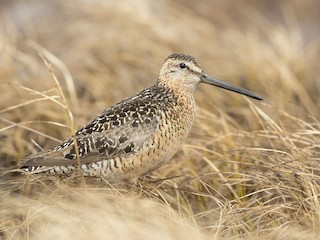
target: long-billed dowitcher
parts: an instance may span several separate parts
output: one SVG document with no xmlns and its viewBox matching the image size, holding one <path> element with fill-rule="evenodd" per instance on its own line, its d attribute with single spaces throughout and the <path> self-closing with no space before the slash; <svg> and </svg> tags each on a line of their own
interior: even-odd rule
<svg viewBox="0 0 320 240">
<path fill-rule="evenodd" d="M 103 176 L 110 180 L 119 179 L 133 179 L 159 167 L 171 159 L 187 136 L 195 118 L 195 103 L 193 94 L 197 85 L 202 82 L 242 94 L 262 101 L 261 97 L 245 89 L 237 87 L 207 75 L 200 67 L 195 58 L 182 54 L 172 54 L 165 61 L 161 67 L 159 77 L 154 85 L 129 98 L 124 100 L 105 110 L 94 118 L 85 126 L 76 132 L 74 136 L 70 137 L 59 145 L 49 150 L 29 157 L 24 160 L 22 170 L 29 173 L 44 173 L 52 175 L 69 175 L 80 170 L 84 176 Z"/>
</svg>

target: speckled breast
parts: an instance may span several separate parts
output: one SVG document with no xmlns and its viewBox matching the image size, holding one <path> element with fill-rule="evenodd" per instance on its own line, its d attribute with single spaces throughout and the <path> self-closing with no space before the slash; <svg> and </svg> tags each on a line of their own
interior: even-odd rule
<svg viewBox="0 0 320 240">
<path fill-rule="evenodd" d="M 116 174 L 112 174 L 116 179 L 123 178 L 131 179 L 135 177 L 138 177 L 151 171 L 158 168 L 170 160 L 180 147 L 182 143 L 189 133 L 194 120 L 195 110 L 195 104 L 192 96 L 188 100 L 184 99 L 184 101 L 171 108 L 167 108 L 166 111 L 160 111 L 157 115 L 157 128 L 153 136 L 147 141 L 143 145 L 140 149 L 130 156 L 127 156 L 125 162 L 123 162 L 123 168 Z"/>
</svg>

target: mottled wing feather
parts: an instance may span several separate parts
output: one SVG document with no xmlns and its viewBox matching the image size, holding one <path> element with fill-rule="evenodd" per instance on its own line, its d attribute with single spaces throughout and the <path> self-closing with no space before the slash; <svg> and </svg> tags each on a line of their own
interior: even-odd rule
<svg viewBox="0 0 320 240">
<path fill-rule="evenodd" d="M 91 134 L 92 136 L 87 136 L 77 137 L 77 140 L 81 142 L 85 141 L 88 138 L 92 138 L 99 139 L 91 150 L 86 153 L 81 155 L 79 159 L 81 164 L 89 163 L 99 161 L 103 159 L 109 159 L 127 154 L 131 152 L 138 151 L 143 145 L 154 133 L 155 129 L 151 127 L 153 124 L 147 124 L 151 126 L 140 126 L 135 129 L 135 131 L 129 130 L 126 133 L 127 141 L 121 142 L 116 140 L 122 137 L 115 137 L 115 131 L 111 130 L 101 133 L 97 133 Z M 71 165 L 75 165 L 78 163 L 74 151 L 74 143 L 71 143 L 68 147 L 60 149 L 56 151 L 49 151 L 32 156 L 26 159 L 23 164 L 25 166 L 50 166 Z M 111 141 L 115 143 L 111 145 L 108 145 Z M 73 141 L 71 138 L 67 141 Z M 72 157 L 70 160 L 70 155 Z"/>
<path fill-rule="evenodd" d="M 133 99 L 133 98 L 125 100 L 106 110 L 89 122 L 86 126 L 79 130 L 76 134 L 51 150 L 37 154 L 25 159 L 23 163 L 24 167 L 33 166 L 48 166 L 75 165 L 79 162 L 76 157 L 75 145 L 74 140 L 77 140 L 78 151 L 81 164 L 94 162 L 113 158 L 137 151 L 153 136 L 156 130 L 158 121 L 156 112 L 158 106 L 152 105 L 147 90 L 145 90 L 145 94 L 141 96 L 140 102 Z"/>
</svg>

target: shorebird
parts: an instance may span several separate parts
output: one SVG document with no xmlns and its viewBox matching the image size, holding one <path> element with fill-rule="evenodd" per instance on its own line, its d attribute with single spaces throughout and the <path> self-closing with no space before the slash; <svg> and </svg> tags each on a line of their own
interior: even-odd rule
<svg viewBox="0 0 320 240">
<path fill-rule="evenodd" d="M 159 77 L 154 85 L 129 98 L 125 99 L 105 110 L 95 117 L 86 125 L 65 141 L 51 149 L 31 156 L 23 160 L 21 169 L 27 173 L 44 173 L 50 175 L 72 175 L 81 171 L 84 176 L 104 177 L 111 180 L 129 179 L 135 179 L 155 169 L 168 162 L 173 156 L 189 133 L 195 118 L 195 102 L 193 93 L 199 83 L 205 83 L 239 93 L 258 100 L 263 100 L 260 96 L 243 88 L 237 87 L 210 76 L 203 71 L 194 57 L 182 54 L 171 54 L 164 62 L 160 70 Z"/>
</svg>

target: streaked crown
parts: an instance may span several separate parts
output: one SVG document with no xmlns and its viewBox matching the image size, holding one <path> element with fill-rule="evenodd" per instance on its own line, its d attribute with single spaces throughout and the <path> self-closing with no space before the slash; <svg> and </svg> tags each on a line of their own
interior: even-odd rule
<svg viewBox="0 0 320 240">
<path fill-rule="evenodd" d="M 201 81 L 201 76 L 202 70 L 199 64 L 195 58 L 189 55 L 179 54 L 175 53 L 167 57 L 161 68 L 158 82 L 167 86 L 175 88 L 177 87 L 183 89 L 187 89 L 193 91 L 198 83 Z"/>
</svg>

